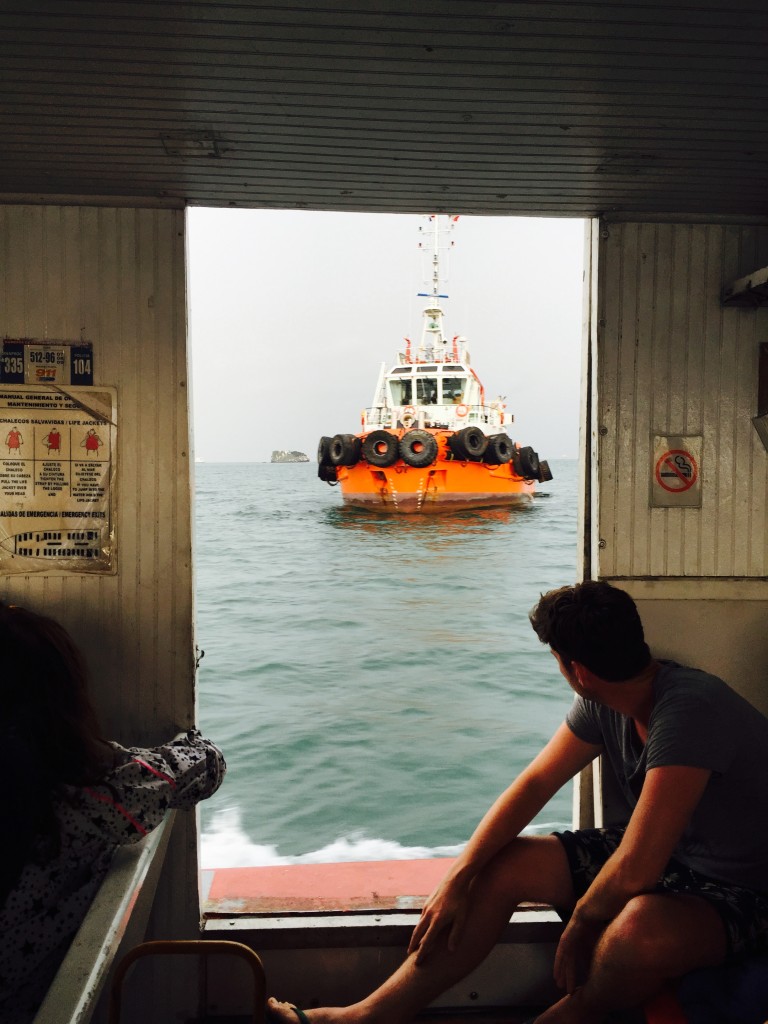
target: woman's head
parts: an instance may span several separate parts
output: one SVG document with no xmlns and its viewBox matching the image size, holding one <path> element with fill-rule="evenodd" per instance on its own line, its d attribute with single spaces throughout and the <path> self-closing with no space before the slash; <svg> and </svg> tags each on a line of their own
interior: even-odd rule
<svg viewBox="0 0 768 1024">
<path fill-rule="evenodd" d="M 0 733 L 4 741 L 19 742 L 34 751 L 52 784 L 92 780 L 94 776 L 94 759 L 98 760 L 102 750 L 96 717 L 88 696 L 86 672 L 82 656 L 63 627 L 53 620 L 26 609 L 0 603 Z"/>
<path fill-rule="evenodd" d="M 0 906 L 30 856 L 54 856 L 59 844 L 59 831 L 53 800 L 63 785 L 80 785 L 97 781 L 103 772 L 105 748 L 87 691 L 83 659 L 66 631 L 55 621 L 25 609 L 0 602 L 0 776 L 5 781 L 4 812 L 15 827 L 0 846 Z"/>
</svg>

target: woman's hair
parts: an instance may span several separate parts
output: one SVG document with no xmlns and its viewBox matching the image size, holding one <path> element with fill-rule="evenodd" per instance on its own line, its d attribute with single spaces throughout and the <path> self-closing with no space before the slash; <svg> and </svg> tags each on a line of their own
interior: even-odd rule
<svg viewBox="0 0 768 1024">
<path fill-rule="evenodd" d="M 0 907 L 17 879 L 25 863 L 38 850 L 44 857 L 56 856 L 59 848 L 59 830 L 53 801 L 63 785 L 81 785 L 96 782 L 104 773 L 106 751 L 93 708 L 88 697 L 86 672 L 82 657 L 66 631 L 53 620 L 24 609 L 0 602 L 0 776 L 6 784 L 5 810 L 7 827 L 0 849 Z"/>
<path fill-rule="evenodd" d="M 567 665 L 574 661 L 579 662 L 603 680 L 617 682 L 631 679 L 646 668 L 651 658 L 649 648 L 645 642 L 642 624 L 635 603 L 626 592 L 605 582 L 588 581 L 576 585 L 563 587 L 544 594 L 530 614 L 530 621 L 541 642 L 549 645 Z"/>
</svg>

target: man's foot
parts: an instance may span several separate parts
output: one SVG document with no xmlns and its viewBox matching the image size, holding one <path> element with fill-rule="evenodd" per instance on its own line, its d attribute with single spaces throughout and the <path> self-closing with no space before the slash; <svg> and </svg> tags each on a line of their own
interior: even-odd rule
<svg viewBox="0 0 768 1024">
<path fill-rule="evenodd" d="M 273 998 L 267 999 L 266 1014 L 266 1020 L 272 1024 L 311 1024 L 308 1015 L 301 1009 L 293 1004 L 287 1003 L 282 1003 Z"/>
<path fill-rule="evenodd" d="M 267 1001 L 267 1019 L 275 1024 L 360 1024 L 364 1017 L 355 1011 L 355 1007 L 339 1008 L 314 1008 L 308 1011 L 300 1009 L 293 1004 L 279 1001 L 271 996 Z"/>
<path fill-rule="evenodd" d="M 295 1024 L 310 1024 L 309 1018 L 303 1010 L 293 1004 L 285 1003 L 280 1003 L 272 997 L 267 1002 L 267 1020 L 273 1022 L 291 1021 Z"/>
</svg>

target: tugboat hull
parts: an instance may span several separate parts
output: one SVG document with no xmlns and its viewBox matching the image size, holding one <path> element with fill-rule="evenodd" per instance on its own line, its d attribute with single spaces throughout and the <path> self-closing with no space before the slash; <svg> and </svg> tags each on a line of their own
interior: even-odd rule
<svg viewBox="0 0 768 1024">
<path fill-rule="evenodd" d="M 475 460 L 454 458 L 450 449 L 450 434 L 434 433 L 437 450 L 435 458 L 426 466 L 412 465 L 399 457 L 389 466 L 374 465 L 362 455 L 351 465 L 337 465 L 335 471 L 345 504 L 368 509 L 408 514 L 437 512 L 458 509 L 521 505 L 531 502 L 535 489 L 534 479 L 520 475 L 520 457 L 516 449 L 513 459 L 499 464 L 488 464 Z M 399 432 L 401 445 L 407 457 L 418 462 L 418 450 L 412 454 L 407 444 L 408 434 Z M 364 437 L 360 448 L 366 450 Z"/>
<path fill-rule="evenodd" d="M 532 483 L 510 480 L 484 480 L 469 488 L 466 481 L 449 481 L 447 472 L 439 470 L 417 470 L 405 467 L 401 475 L 391 469 L 385 473 L 360 469 L 356 472 L 345 471 L 338 475 L 345 504 L 356 507 L 407 514 L 440 512 L 453 510 L 529 504 L 533 500 L 534 488 Z"/>
</svg>

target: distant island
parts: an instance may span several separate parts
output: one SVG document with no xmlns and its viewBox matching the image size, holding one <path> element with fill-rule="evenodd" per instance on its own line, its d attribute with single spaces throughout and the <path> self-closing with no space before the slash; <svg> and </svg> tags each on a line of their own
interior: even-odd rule
<svg viewBox="0 0 768 1024">
<path fill-rule="evenodd" d="M 310 461 L 307 455 L 298 451 L 284 451 L 276 450 L 272 452 L 271 463 L 298 463 Z"/>
</svg>

